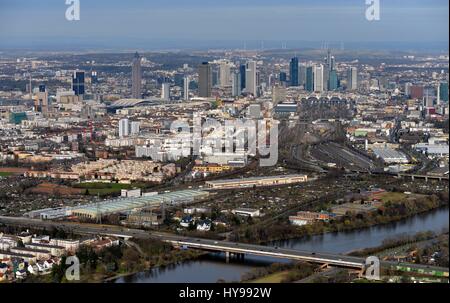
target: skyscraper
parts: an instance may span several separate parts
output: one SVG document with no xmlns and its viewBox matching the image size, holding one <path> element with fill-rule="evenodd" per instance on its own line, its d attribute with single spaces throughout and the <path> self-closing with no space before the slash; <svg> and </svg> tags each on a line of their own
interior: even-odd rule
<svg viewBox="0 0 450 303">
<path fill-rule="evenodd" d="M 449 102 L 449 89 L 448 82 L 441 82 L 439 86 L 439 97 L 440 101 L 445 102 Z"/>
<path fill-rule="evenodd" d="M 357 90 L 358 88 L 358 74 L 357 69 L 356 67 L 352 67 L 348 69 L 347 76 L 347 90 Z"/>
<path fill-rule="evenodd" d="M 241 74 L 239 70 L 237 70 L 232 73 L 232 96 L 235 97 L 240 95 L 241 93 Z"/>
<path fill-rule="evenodd" d="M 323 65 L 319 64 L 321 65 L 316 65 L 314 68 L 314 91 L 317 92 L 323 92 L 324 90 L 324 69 Z"/>
<path fill-rule="evenodd" d="M 246 91 L 254 96 L 257 96 L 257 65 L 256 61 L 248 61 L 246 67 Z"/>
<path fill-rule="evenodd" d="M 335 69 L 335 59 L 333 55 L 332 57 L 331 51 L 332 50 L 328 49 L 327 54 L 326 61 L 325 59 L 326 68 L 328 71 L 329 72 Z"/>
<path fill-rule="evenodd" d="M 184 100 L 188 101 L 189 99 L 189 88 L 190 80 L 188 76 L 185 76 L 184 78 L 183 85 L 183 89 L 184 93 L 183 94 Z"/>
<path fill-rule="evenodd" d="M 136 52 L 132 63 L 132 97 L 136 99 L 140 99 L 141 97 L 141 82 L 142 78 L 141 63 L 141 59 L 140 55 Z"/>
<path fill-rule="evenodd" d="M 290 85 L 296 87 L 294 86 L 299 86 L 299 61 L 297 57 L 295 57 L 291 59 L 290 66 Z"/>
<path fill-rule="evenodd" d="M 48 112 L 48 93 L 46 89 L 45 85 L 39 85 L 39 89 L 38 91 L 34 97 L 34 105 L 35 111 L 43 113 L 44 116 L 46 116 Z"/>
<path fill-rule="evenodd" d="M 80 96 L 84 95 L 85 93 L 85 75 L 84 71 L 75 71 L 73 75 L 72 82 L 72 88 L 75 93 L 75 95 Z"/>
<path fill-rule="evenodd" d="M 338 87 L 338 79 L 336 70 L 331 70 L 329 73 L 328 86 L 328 90 L 331 91 L 336 90 Z"/>
<path fill-rule="evenodd" d="M 211 65 L 207 62 L 203 62 L 199 67 L 198 69 L 199 77 L 198 85 L 199 97 L 211 97 L 212 89 L 212 69 Z"/>
<path fill-rule="evenodd" d="M 226 61 L 224 61 L 219 64 L 219 79 L 220 87 L 224 88 L 225 87 L 229 87 L 231 83 L 231 75 L 230 64 Z"/>
<path fill-rule="evenodd" d="M 309 92 L 313 92 L 314 90 L 314 67 L 312 66 L 310 66 L 306 68 L 306 85 L 305 89 Z"/>
<path fill-rule="evenodd" d="M 299 85 L 303 86 L 306 90 L 306 72 L 307 68 L 306 64 L 300 64 L 299 69 Z"/>
<path fill-rule="evenodd" d="M 239 69 L 241 81 L 241 91 L 245 89 L 246 81 L 246 66 L 245 64 L 241 64 Z"/>
</svg>

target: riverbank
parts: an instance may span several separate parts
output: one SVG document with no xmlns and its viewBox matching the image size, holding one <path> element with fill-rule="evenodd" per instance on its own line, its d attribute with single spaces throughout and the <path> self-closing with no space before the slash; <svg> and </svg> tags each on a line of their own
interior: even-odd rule
<svg viewBox="0 0 450 303">
<path fill-rule="evenodd" d="M 319 266 L 304 262 L 299 262 L 297 263 L 291 263 L 285 264 L 275 263 L 268 267 L 255 269 L 247 273 L 241 278 L 241 282 L 246 283 L 287 283 L 300 280 L 305 278 L 315 273 Z"/>
<path fill-rule="evenodd" d="M 265 227 L 248 227 L 233 233 L 230 237 L 232 241 L 256 244 L 264 244 L 295 239 L 306 238 L 331 233 L 345 232 L 362 230 L 367 228 L 386 225 L 401 221 L 419 215 L 443 208 L 449 207 L 449 200 L 437 200 L 437 196 L 429 196 L 427 200 L 418 200 L 413 203 L 410 201 L 403 201 L 387 203 L 380 209 L 376 212 L 361 214 L 345 215 L 339 219 L 328 222 L 318 222 L 300 227 L 291 225 L 284 220 L 278 222 L 269 228 Z"/>
<path fill-rule="evenodd" d="M 280 243 L 272 243 L 271 245 L 292 249 L 316 252 L 326 252 L 338 254 L 344 254 L 348 252 L 363 248 L 379 246 L 386 239 L 402 235 L 413 235 L 421 231 L 432 231 L 439 234 L 444 229 L 448 229 L 448 208 L 441 208 L 394 223 L 381 225 L 362 230 L 333 234 L 328 233 L 323 235 L 313 236 L 299 240 L 291 240 Z M 267 257 L 248 255 L 243 259 L 230 259 L 230 263 L 226 263 L 225 255 L 220 253 L 210 253 L 201 257 L 172 266 L 139 273 L 135 275 L 129 276 L 125 279 L 121 278 L 110 282 L 115 283 L 204 283 L 225 282 L 239 282 L 248 273 L 258 268 L 265 269 L 276 263 L 293 263 L 288 261 Z M 340 276 L 336 279 L 334 275 L 327 281 L 341 281 Z M 321 276 L 319 280 L 325 280 Z"/>
<path fill-rule="evenodd" d="M 349 256 L 361 257 L 365 257 L 376 254 L 380 254 L 388 250 L 393 250 L 391 249 L 398 248 L 408 246 L 416 245 L 421 243 L 428 242 L 441 236 L 431 232 L 422 232 L 412 236 L 406 236 L 398 238 L 399 237 L 393 238 L 389 238 L 384 241 L 382 245 L 374 247 L 367 248 L 360 250 L 355 250 L 348 253 Z M 448 236 L 448 232 L 446 235 Z"/>
<path fill-rule="evenodd" d="M 190 255 L 185 257 L 181 260 L 178 260 L 173 262 L 169 262 L 162 264 L 152 266 L 132 272 L 122 273 L 102 279 L 102 281 L 100 282 L 107 283 L 112 283 L 116 280 L 121 279 L 126 279 L 133 276 L 143 272 L 146 272 L 154 270 L 162 269 L 173 266 L 177 266 L 184 262 L 194 261 L 208 254 L 207 252 L 200 251 L 196 251 L 192 250 Z"/>
</svg>

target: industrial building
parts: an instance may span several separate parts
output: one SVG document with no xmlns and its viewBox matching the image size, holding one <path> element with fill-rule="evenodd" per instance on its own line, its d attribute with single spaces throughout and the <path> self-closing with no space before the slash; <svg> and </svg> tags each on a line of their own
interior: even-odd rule
<svg viewBox="0 0 450 303">
<path fill-rule="evenodd" d="M 187 190 L 183 191 L 179 191 L 150 196 L 135 197 L 127 198 L 114 199 L 78 207 L 70 209 L 71 215 L 84 219 L 96 219 L 102 216 L 111 214 L 129 212 L 136 210 L 152 207 L 158 207 L 163 203 L 167 205 L 173 205 L 185 203 L 191 203 L 208 197 L 209 193 L 204 191 L 192 190 Z"/>
<path fill-rule="evenodd" d="M 405 164 L 409 163 L 409 161 L 406 155 L 399 151 L 395 150 L 391 148 L 374 148 L 373 151 L 377 158 L 381 158 L 385 163 L 401 163 Z"/>
<path fill-rule="evenodd" d="M 420 143 L 413 146 L 418 151 L 431 156 L 439 156 L 441 157 L 450 155 L 449 154 L 449 145 L 447 144 L 436 144 Z"/>
<path fill-rule="evenodd" d="M 261 215 L 260 210 L 258 209 L 242 208 L 238 208 L 240 209 L 236 209 L 232 210 L 232 213 L 240 216 L 253 217 L 260 217 Z"/>
<path fill-rule="evenodd" d="M 206 187 L 214 189 L 224 189 L 243 188 L 267 186 L 273 186 L 290 184 L 306 182 L 308 178 L 307 175 L 281 175 L 277 176 L 259 177 L 236 179 L 232 179 L 213 181 L 206 181 Z"/>
</svg>

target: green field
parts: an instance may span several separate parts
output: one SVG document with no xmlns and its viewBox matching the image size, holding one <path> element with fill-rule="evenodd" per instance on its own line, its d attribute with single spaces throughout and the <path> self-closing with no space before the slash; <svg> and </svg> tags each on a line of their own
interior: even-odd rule
<svg viewBox="0 0 450 303">
<path fill-rule="evenodd" d="M 7 177 L 13 175 L 13 173 L 9 172 L 0 172 L 0 177 Z"/>
<path fill-rule="evenodd" d="M 97 195 L 104 196 L 119 194 L 122 189 L 144 188 L 147 186 L 143 183 L 123 184 L 115 183 L 89 182 L 84 183 L 78 183 L 73 185 L 74 188 L 86 189 L 87 194 L 97 196 Z"/>
<path fill-rule="evenodd" d="M 387 202 L 389 201 L 394 203 L 404 201 L 407 197 L 407 195 L 403 193 L 395 192 L 388 192 L 384 194 L 383 194 L 381 198 L 382 202 L 386 203 Z"/>
</svg>

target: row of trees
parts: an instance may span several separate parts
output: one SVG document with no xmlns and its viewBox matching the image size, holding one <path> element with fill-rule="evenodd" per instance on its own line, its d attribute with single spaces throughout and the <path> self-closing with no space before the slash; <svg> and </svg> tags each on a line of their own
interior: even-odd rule
<svg viewBox="0 0 450 303">
<path fill-rule="evenodd" d="M 76 254 L 80 263 L 80 272 L 81 282 L 103 281 L 106 278 L 121 274 L 133 273 L 139 271 L 143 271 L 154 266 L 163 266 L 199 256 L 196 252 L 175 250 L 168 244 L 164 242 L 156 240 L 151 240 L 136 239 L 129 243 L 134 245 L 122 245 L 105 248 L 100 251 L 95 251 L 91 246 L 81 246 Z M 51 281 L 57 283 L 66 282 L 65 273 L 68 267 L 65 263 L 66 259 L 63 257 L 59 265 L 53 267 L 51 275 Z"/>
</svg>

